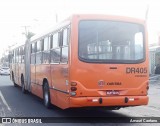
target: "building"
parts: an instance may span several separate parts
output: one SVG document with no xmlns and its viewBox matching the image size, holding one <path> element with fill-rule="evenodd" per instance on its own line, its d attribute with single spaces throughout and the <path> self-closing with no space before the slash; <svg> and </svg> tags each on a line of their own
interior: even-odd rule
<svg viewBox="0 0 160 126">
<path fill-rule="evenodd" d="M 155 47 L 150 47 L 149 50 L 149 66 L 150 74 L 155 74 L 155 68 L 157 64 L 160 64 L 160 46 L 153 46 Z"/>
</svg>

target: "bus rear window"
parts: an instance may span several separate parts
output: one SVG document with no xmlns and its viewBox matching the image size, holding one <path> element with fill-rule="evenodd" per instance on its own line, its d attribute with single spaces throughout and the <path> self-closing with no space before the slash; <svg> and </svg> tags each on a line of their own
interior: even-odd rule
<svg viewBox="0 0 160 126">
<path fill-rule="evenodd" d="M 130 23 L 126 22 L 110 21 L 80 21 L 79 26 L 79 38 L 78 36 L 79 46 L 78 50 L 80 60 L 87 62 L 116 63 L 135 63 L 144 61 L 145 56 L 144 35 L 144 28 L 142 25 L 138 24 Z"/>
</svg>

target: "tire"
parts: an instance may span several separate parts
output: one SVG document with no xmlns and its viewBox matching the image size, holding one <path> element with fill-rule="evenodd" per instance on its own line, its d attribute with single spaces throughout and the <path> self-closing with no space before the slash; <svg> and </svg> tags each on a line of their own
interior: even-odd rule
<svg viewBox="0 0 160 126">
<path fill-rule="evenodd" d="M 23 93 L 25 94 L 26 92 L 24 81 L 24 77 L 22 75 L 21 80 L 22 92 Z"/>
<path fill-rule="evenodd" d="M 51 107 L 50 96 L 49 87 L 47 82 L 44 82 L 43 91 L 43 102 L 45 107 L 49 109 Z"/>
</svg>

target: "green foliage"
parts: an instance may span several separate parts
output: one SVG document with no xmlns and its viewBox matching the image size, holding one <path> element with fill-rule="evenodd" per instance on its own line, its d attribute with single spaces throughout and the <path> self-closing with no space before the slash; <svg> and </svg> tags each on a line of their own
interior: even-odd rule
<svg viewBox="0 0 160 126">
<path fill-rule="evenodd" d="M 31 32 L 27 32 L 29 33 L 23 33 L 26 37 L 27 40 L 31 38 L 31 37 L 35 35 L 35 33 Z"/>
<path fill-rule="evenodd" d="M 26 38 L 29 39 L 36 34 L 32 32 L 28 32 L 28 36 L 27 34 Z"/>
</svg>

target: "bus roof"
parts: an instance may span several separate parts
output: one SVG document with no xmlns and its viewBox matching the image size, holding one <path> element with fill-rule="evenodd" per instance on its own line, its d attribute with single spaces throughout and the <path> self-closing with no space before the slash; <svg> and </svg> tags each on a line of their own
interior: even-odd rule
<svg viewBox="0 0 160 126">
<path fill-rule="evenodd" d="M 59 28 L 65 27 L 65 26 L 70 24 L 70 21 L 68 20 L 66 21 L 65 21 L 57 25 L 53 26 L 49 29 L 41 33 L 37 34 L 30 39 L 31 42 L 36 40 L 40 38 L 43 38 L 45 35 L 50 34 L 57 30 L 59 30 Z"/>
<path fill-rule="evenodd" d="M 59 28 L 61 28 L 65 26 L 70 24 L 71 22 L 71 20 L 73 17 L 77 18 L 75 17 L 79 18 L 77 17 L 84 18 L 88 18 L 93 19 L 91 18 L 95 19 L 95 17 L 98 18 L 103 18 L 101 19 L 108 17 L 108 19 L 115 20 L 113 19 L 120 21 L 132 22 L 144 24 L 145 22 L 145 20 L 143 19 L 141 19 L 129 17 L 122 16 L 112 15 L 96 14 L 75 14 L 71 16 L 62 22 L 59 22 L 61 23 L 54 25 L 56 26 L 53 26 L 49 29 L 44 32 L 37 34 L 30 39 L 31 42 L 36 40 L 40 38 L 43 38 L 45 35 L 50 34 L 57 30 L 59 30 Z"/>
</svg>

